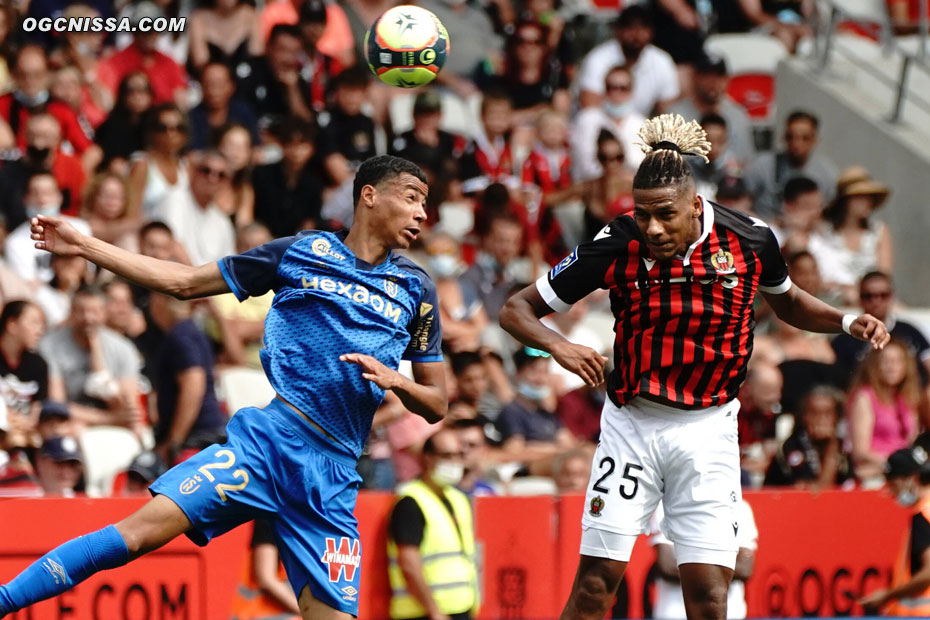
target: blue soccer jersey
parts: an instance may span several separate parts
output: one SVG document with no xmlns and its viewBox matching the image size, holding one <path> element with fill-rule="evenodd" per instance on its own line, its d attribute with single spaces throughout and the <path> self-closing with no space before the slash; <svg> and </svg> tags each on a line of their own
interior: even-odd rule
<svg viewBox="0 0 930 620">
<path fill-rule="evenodd" d="M 241 300 L 274 290 L 276 294 L 265 322 L 264 348 L 261 353 L 263 368 L 277 393 L 309 416 L 358 459 L 369 434 L 373 416 L 385 392 L 372 382 L 362 378 L 359 366 L 338 360 L 341 354 L 360 353 L 370 355 L 395 370 L 402 358 L 415 362 L 441 362 L 441 331 L 435 285 L 425 272 L 412 261 L 393 253 L 378 266 L 359 260 L 343 242 L 344 235 L 317 231 L 303 231 L 295 236 L 276 240 L 239 255 L 222 258 L 218 265 L 232 292 Z"/>
</svg>

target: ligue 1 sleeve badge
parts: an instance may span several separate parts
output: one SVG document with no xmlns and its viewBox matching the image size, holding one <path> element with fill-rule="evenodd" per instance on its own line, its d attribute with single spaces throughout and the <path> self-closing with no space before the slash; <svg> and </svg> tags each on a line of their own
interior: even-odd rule
<svg viewBox="0 0 930 620">
<path fill-rule="evenodd" d="M 591 499 L 589 514 L 593 517 L 600 517 L 605 504 L 604 500 L 599 496 L 597 496 Z"/>
</svg>

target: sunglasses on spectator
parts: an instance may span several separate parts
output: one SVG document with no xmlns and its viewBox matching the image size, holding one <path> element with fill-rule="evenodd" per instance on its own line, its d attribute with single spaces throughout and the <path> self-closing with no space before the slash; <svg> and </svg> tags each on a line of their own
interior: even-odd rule
<svg viewBox="0 0 930 620">
<path fill-rule="evenodd" d="M 170 124 L 161 122 L 157 122 L 155 126 L 155 130 L 160 133 L 166 133 L 170 131 L 183 133 L 186 131 L 186 127 L 181 124 Z"/>
<path fill-rule="evenodd" d="M 620 153 L 610 156 L 603 153 L 598 153 L 597 158 L 600 163 L 603 164 L 610 162 L 620 162 L 624 161 L 625 157 L 624 153 Z"/>
<path fill-rule="evenodd" d="M 620 84 L 616 83 L 607 83 L 605 87 L 608 92 L 614 90 L 618 91 L 629 92 L 633 89 L 630 83 L 624 83 Z"/>
<path fill-rule="evenodd" d="M 880 292 L 861 293 L 860 297 L 864 300 L 881 299 L 887 299 L 891 297 L 892 293 L 889 291 L 882 291 Z"/>
<path fill-rule="evenodd" d="M 205 165 L 197 167 L 197 171 L 201 174 L 205 176 L 218 178 L 220 180 L 225 180 L 230 175 L 224 170 L 212 167 Z"/>
</svg>

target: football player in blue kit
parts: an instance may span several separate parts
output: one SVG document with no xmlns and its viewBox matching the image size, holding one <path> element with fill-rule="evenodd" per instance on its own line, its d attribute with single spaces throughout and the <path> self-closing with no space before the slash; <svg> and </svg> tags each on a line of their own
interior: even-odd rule
<svg viewBox="0 0 930 620">
<path fill-rule="evenodd" d="M 424 206 L 428 188 L 422 170 L 405 159 L 382 155 L 363 162 L 354 180 L 355 221 L 347 234 L 309 230 L 197 268 L 134 254 L 81 234 L 60 218 L 40 217 L 31 220 L 36 247 L 60 255 L 80 256 L 141 285 L 185 299 L 232 292 L 240 299 L 276 291 L 266 322 L 262 365 L 277 396 L 264 408 L 242 408 L 229 420 L 226 443 L 213 445 L 168 471 L 151 485 L 152 499 L 134 514 L 99 531 L 72 540 L 43 556 L 0 590 L 0 617 L 61 593 L 100 570 L 114 568 L 159 547 L 183 533 L 199 546 L 256 516 L 273 521 L 281 555 L 304 618 L 344 618 L 357 615 L 361 550 L 354 511 L 360 479 L 355 467 L 369 433 L 373 415 L 387 390 L 392 390 L 409 410 L 432 422 L 442 419 L 447 409 L 438 306 L 434 284 L 421 268 L 392 250 L 410 247 L 427 218 Z M 402 358 L 412 362 L 412 381 L 396 371 Z"/>
</svg>

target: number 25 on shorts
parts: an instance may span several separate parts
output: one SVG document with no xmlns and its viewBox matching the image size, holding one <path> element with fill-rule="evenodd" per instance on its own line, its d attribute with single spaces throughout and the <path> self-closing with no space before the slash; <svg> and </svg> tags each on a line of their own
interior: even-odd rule
<svg viewBox="0 0 930 620">
<path fill-rule="evenodd" d="M 224 460 L 213 463 L 207 463 L 197 470 L 211 482 L 215 482 L 215 476 L 209 471 L 214 469 L 221 470 L 230 469 L 235 463 L 235 455 L 232 451 L 223 449 L 216 452 L 215 456 Z M 245 488 L 249 482 L 249 475 L 244 469 L 237 469 L 231 473 L 233 478 L 241 480 L 241 482 L 236 484 L 220 483 L 215 483 L 215 489 L 223 502 L 227 502 L 227 492 L 235 491 L 239 491 Z"/>
<path fill-rule="evenodd" d="M 630 500 L 634 498 L 639 488 L 639 480 L 636 476 L 637 473 L 642 472 L 644 468 L 639 465 L 631 463 L 627 463 L 624 467 L 622 475 L 623 480 L 618 489 L 621 496 L 625 499 Z M 598 469 L 605 472 L 597 479 L 592 488 L 595 491 L 606 495 L 610 493 L 610 489 L 604 485 L 607 479 L 614 473 L 616 465 L 614 459 L 608 456 L 603 458 L 598 465 Z"/>
</svg>

